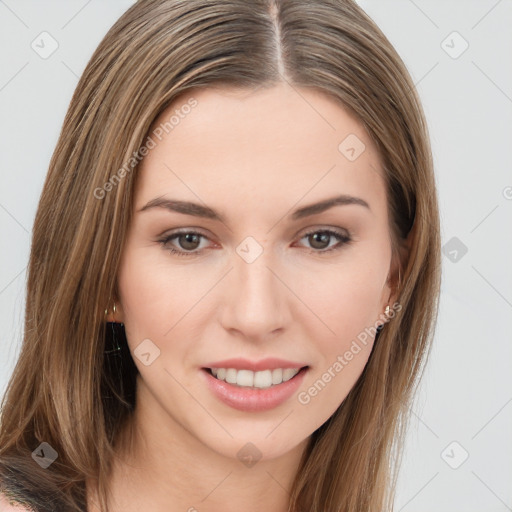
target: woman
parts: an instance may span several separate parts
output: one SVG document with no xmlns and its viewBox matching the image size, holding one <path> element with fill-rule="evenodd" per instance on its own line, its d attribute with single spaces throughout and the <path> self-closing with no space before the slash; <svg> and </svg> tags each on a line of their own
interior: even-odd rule
<svg viewBox="0 0 512 512">
<path fill-rule="evenodd" d="M 115 23 L 90 60 L 72 99 L 50 167 L 35 220 L 28 279 L 25 331 L 21 353 L 3 401 L 0 435 L 0 479 L 4 503 L 18 503 L 35 510 L 112 511 L 163 510 L 374 511 L 391 510 L 402 439 L 412 396 L 429 350 L 436 319 L 440 279 L 439 215 L 428 133 L 422 109 L 406 67 L 381 31 L 353 1 L 141 0 Z"/>
</svg>

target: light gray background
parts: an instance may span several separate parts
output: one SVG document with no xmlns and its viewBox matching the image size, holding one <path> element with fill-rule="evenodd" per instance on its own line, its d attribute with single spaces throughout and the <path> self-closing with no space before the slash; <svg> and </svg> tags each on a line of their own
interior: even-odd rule
<svg viewBox="0 0 512 512">
<path fill-rule="evenodd" d="M 440 201 L 444 252 L 441 308 L 434 349 L 415 403 L 399 482 L 396 512 L 497 512 L 512 510 L 512 347 L 510 329 L 512 317 L 512 0 L 478 0 L 360 0 L 360 5 L 369 13 L 396 47 L 410 71 L 422 99 L 430 127 Z M 19 352 L 22 333 L 25 283 L 32 225 L 44 178 L 73 90 L 93 50 L 116 19 L 134 2 L 129 0 L 103 1 L 98 0 L 32 1 L 0 0 L 0 352 L 0 393 L 4 390 Z M 45 60 L 30 45 L 45 30 L 58 42 L 58 49 Z"/>
</svg>

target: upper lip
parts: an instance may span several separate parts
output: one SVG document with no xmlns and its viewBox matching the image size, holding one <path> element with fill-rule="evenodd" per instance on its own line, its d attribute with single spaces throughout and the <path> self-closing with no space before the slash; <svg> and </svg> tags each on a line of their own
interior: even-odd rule
<svg viewBox="0 0 512 512">
<path fill-rule="evenodd" d="M 279 368 L 301 368 L 307 366 L 306 364 L 277 358 L 268 358 L 258 361 L 252 361 L 242 358 L 233 358 L 229 359 L 223 360 L 210 363 L 204 366 L 206 368 L 233 368 L 238 370 L 245 369 L 255 371 L 261 371 L 269 369 L 271 370 Z"/>
</svg>

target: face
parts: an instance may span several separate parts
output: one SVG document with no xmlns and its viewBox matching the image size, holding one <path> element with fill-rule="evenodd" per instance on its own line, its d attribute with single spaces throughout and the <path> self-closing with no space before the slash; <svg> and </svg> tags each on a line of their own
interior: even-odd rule
<svg viewBox="0 0 512 512">
<path fill-rule="evenodd" d="M 374 327 L 383 321 L 384 308 L 390 303 L 389 274 L 393 267 L 385 185 L 376 148 L 359 122 L 335 101 L 319 92 L 282 85 L 250 92 L 231 89 L 203 89 L 180 98 L 159 117 L 153 128 L 151 146 L 138 171 L 133 216 L 123 251 L 118 277 L 119 298 L 116 320 L 124 322 L 129 346 L 138 369 L 138 406 L 163 429 L 183 428 L 197 443 L 223 456 L 235 458 L 241 447 L 252 442 L 262 458 L 277 458 L 302 443 L 337 410 L 364 369 L 374 343 Z M 329 207 L 308 207 L 341 196 L 346 198 Z M 205 367 L 227 367 L 217 375 L 232 382 L 218 380 Z"/>
</svg>

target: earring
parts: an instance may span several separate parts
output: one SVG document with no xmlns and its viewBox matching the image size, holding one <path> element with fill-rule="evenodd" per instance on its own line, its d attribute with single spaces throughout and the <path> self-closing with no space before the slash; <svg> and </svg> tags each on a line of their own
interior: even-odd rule
<svg viewBox="0 0 512 512">
<path fill-rule="evenodd" d="M 118 336 L 121 332 L 115 332 L 124 329 L 124 324 L 121 322 L 116 322 L 115 318 L 116 308 L 116 304 L 114 300 L 112 311 L 113 319 L 112 323 L 107 320 L 107 325 L 110 324 L 111 330 L 109 334 L 107 329 L 107 343 L 108 347 L 105 351 L 106 354 L 119 353 L 122 349 L 119 343 L 119 339 Z M 108 307 L 105 311 L 105 316 L 108 316 Z"/>
<path fill-rule="evenodd" d="M 385 314 L 388 318 L 390 315 L 390 307 L 388 304 L 385 309 Z"/>
<path fill-rule="evenodd" d="M 115 300 L 113 303 L 112 313 L 114 318 L 114 321 L 111 323 L 119 323 L 115 321 L 116 305 Z M 105 308 L 105 316 L 108 316 L 108 306 L 106 310 Z"/>
<path fill-rule="evenodd" d="M 120 334 L 119 330 L 124 328 L 123 323 L 117 322 L 115 320 L 116 306 L 114 301 L 112 310 L 114 321 L 112 322 L 107 321 L 107 327 L 110 323 L 111 333 L 108 333 L 107 329 L 107 345 L 108 347 L 105 351 L 106 354 L 114 354 L 119 353 L 122 349 L 119 343 L 118 335 Z M 108 316 L 108 308 L 105 312 L 106 316 Z"/>
</svg>

